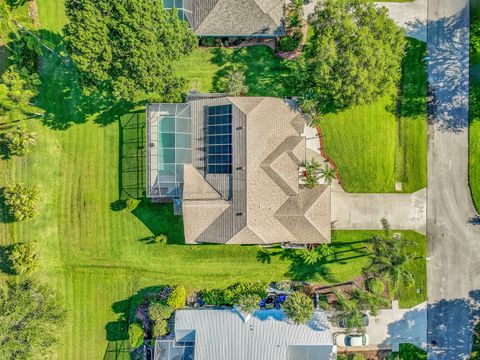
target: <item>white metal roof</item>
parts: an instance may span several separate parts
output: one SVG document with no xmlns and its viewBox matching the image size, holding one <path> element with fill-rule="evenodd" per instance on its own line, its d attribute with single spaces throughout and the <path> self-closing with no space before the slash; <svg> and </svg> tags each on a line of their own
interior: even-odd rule
<svg viewBox="0 0 480 360">
<path fill-rule="evenodd" d="M 308 354 L 307 359 L 330 360 L 337 349 L 333 346 L 333 340 L 329 323 L 324 312 L 316 312 L 312 321 L 305 325 L 295 325 L 289 321 L 282 310 L 258 310 L 245 322 L 243 317 L 234 309 L 214 309 L 209 310 L 178 310 L 175 314 L 175 332 L 177 336 L 177 342 L 189 330 L 195 330 L 195 360 L 251 360 L 255 359 L 270 360 L 296 360 Z"/>
</svg>

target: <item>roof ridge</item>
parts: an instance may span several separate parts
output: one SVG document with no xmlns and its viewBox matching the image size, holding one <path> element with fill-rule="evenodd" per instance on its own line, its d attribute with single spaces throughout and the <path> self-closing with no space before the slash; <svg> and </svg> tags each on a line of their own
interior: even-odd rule
<svg viewBox="0 0 480 360">
<path fill-rule="evenodd" d="M 266 15 L 267 15 L 274 24 L 276 24 L 276 22 L 274 18 L 272 16 L 270 12 L 267 13 L 258 3 L 258 0 L 253 0 L 253 1 L 258 8 Z M 283 6 L 285 4 L 284 0 L 283 2 Z"/>
</svg>

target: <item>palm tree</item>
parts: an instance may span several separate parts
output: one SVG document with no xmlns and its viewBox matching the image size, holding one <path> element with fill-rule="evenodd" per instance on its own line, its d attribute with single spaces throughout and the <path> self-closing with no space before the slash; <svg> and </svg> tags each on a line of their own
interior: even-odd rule
<svg viewBox="0 0 480 360">
<path fill-rule="evenodd" d="M 244 72 L 237 70 L 232 70 L 227 73 L 226 78 L 226 92 L 230 95 L 236 96 L 247 93 L 249 89 L 248 85 L 246 83 L 246 78 Z"/>
<path fill-rule="evenodd" d="M 342 322 L 346 328 L 348 332 L 354 331 L 365 332 L 365 326 L 364 319 L 365 315 L 360 307 L 358 303 L 355 299 L 349 298 L 342 292 L 333 289 L 333 293 L 337 296 L 336 311 L 334 312 L 333 319 L 338 323 Z"/>
<path fill-rule="evenodd" d="M 363 270 L 374 275 L 387 278 L 392 286 L 393 293 L 396 293 L 400 285 L 404 285 L 408 286 L 414 284 L 414 278 L 408 267 L 409 264 L 416 256 L 415 252 L 411 251 L 411 247 L 416 244 L 402 237 L 394 237 L 391 233 L 389 225 L 386 219 L 382 219 L 382 223 L 384 230 L 384 236 L 373 236 L 370 241 L 370 244 L 365 247 L 371 259 L 371 263 Z"/>
<path fill-rule="evenodd" d="M 359 307 L 364 310 L 369 310 L 371 315 L 376 316 L 378 315 L 378 311 L 383 307 L 389 306 L 389 300 L 377 294 L 371 292 L 364 289 L 355 289 L 352 293 L 352 297 L 357 303 Z"/>
<path fill-rule="evenodd" d="M 331 185 L 334 179 L 336 179 L 336 173 L 334 169 L 327 164 L 324 169 L 323 168 L 320 172 L 321 179 L 322 177 L 324 179 L 326 184 Z"/>
<path fill-rule="evenodd" d="M 304 1 L 302 0 L 291 0 L 289 7 L 290 11 L 295 14 L 298 14 L 299 17 L 303 17 L 304 11 Z"/>
</svg>

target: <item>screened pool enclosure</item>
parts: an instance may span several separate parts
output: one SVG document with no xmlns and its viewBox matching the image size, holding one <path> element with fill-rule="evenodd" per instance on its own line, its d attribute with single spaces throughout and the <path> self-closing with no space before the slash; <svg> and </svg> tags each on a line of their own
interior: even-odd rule
<svg viewBox="0 0 480 360">
<path fill-rule="evenodd" d="M 192 1 L 194 0 L 163 0 L 163 2 L 164 8 L 168 10 L 177 9 L 179 17 L 181 20 L 185 20 L 189 22 L 189 24 L 192 24 L 193 17 L 192 8 Z"/>
<path fill-rule="evenodd" d="M 147 196 L 154 197 L 182 198 L 182 188 L 184 164 L 192 164 L 192 128 L 191 109 L 189 104 L 148 104 L 147 109 Z"/>
</svg>

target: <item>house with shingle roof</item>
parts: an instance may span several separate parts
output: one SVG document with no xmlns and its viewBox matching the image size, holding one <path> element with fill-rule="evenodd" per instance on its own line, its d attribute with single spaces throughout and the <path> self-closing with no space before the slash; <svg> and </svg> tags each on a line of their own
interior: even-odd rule
<svg viewBox="0 0 480 360">
<path fill-rule="evenodd" d="M 303 134 L 307 122 L 293 102 L 277 98 L 265 97 L 233 97 L 209 94 L 190 96 L 184 104 L 148 104 L 147 109 L 147 195 L 157 201 L 172 199 L 177 213 L 183 213 L 185 243 L 260 244 L 271 244 L 283 242 L 300 243 L 330 243 L 331 224 L 330 211 L 330 189 L 328 185 L 321 184 L 312 189 L 303 185 L 303 167 L 306 160 L 306 140 Z"/>
<path fill-rule="evenodd" d="M 162 0 L 166 9 L 177 9 L 181 19 L 188 21 L 194 32 L 200 36 L 231 37 L 275 37 L 285 35 L 284 17 L 285 9 L 285 0 Z"/>
</svg>

